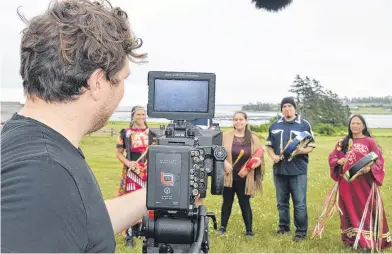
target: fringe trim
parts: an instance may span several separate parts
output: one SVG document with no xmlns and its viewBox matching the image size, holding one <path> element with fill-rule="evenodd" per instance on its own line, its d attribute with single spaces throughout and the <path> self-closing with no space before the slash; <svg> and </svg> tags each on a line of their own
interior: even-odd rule
<svg viewBox="0 0 392 254">
<path fill-rule="evenodd" d="M 380 190 L 378 186 L 374 183 L 373 183 L 361 220 L 353 247 L 354 249 L 358 249 L 359 241 L 362 234 L 366 239 L 370 241 L 371 249 L 371 254 L 376 250 L 377 252 L 381 252 L 382 246 L 382 242 L 383 234 L 382 236 L 383 218 L 383 209 L 384 209 L 381 198 Z M 366 238 L 366 231 L 363 230 L 365 219 L 370 211 L 370 226 L 369 231 L 370 235 Z M 375 203 L 375 210 L 374 208 Z"/>
<path fill-rule="evenodd" d="M 341 234 L 345 235 L 350 238 L 355 237 L 356 237 L 358 232 L 360 231 L 358 230 L 360 229 L 351 227 L 344 230 L 341 230 Z M 390 232 L 388 232 L 381 235 L 384 240 L 385 238 L 387 242 L 392 242 L 392 237 Z M 362 230 L 362 234 L 367 240 L 371 240 L 371 236 L 372 232 L 370 231 Z"/>
<path fill-rule="evenodd" d="M 224 180 L 224 186 L 227 187 L 232 187 L 233 181 L 233 177 L 232 172 L 228 174 L 225 173 Z"/>
<path fill-rule="evenodd" d="M 338 210 L 342 215 L 342 212 L 339 206 L 339 181 L 337 181 L 331 188 L 328 193 L 324 201 L 321 214 L 318 218 L 317 223 L 315 227 L 312 235 L 311 238 L 312 239 L 316 237 L 321 238 L 322 233 L 324 229 L 329 218 L 334 214 L 335 210 Z"/>
<path fill-rule="evenodd" d="M 256 192 L 254 176 L 254 170 L 252 170 L 247 176 L 246 180 L 245 189 L 245 195 L 253 196 Z"/>
</svg>

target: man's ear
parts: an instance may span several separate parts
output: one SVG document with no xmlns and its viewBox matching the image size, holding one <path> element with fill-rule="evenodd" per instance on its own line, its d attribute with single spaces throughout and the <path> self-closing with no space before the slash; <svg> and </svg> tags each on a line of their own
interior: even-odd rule
<svg viewBox="0 0 392 254">
<path fill-rule="evenodd" d="M 99 92 L 102 90 L 104 83 L 105 78 L 105 74 L 103 70 L 101 69 L 97 69 L 91 74 L 89 79 L 87 80 L 88 90 L 90 93 L 93 100 L 98 101 L 100 97 L 101 93 Z"/>
</svg>

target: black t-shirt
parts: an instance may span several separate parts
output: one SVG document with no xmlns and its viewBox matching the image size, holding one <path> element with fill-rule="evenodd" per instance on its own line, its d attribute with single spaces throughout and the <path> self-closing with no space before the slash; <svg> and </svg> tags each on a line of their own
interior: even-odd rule
<svg viewBox="0 0 392 254">
<path fill-rule="evenodd" d="M 75 148 L 64 136 L 38 121 L 15 114 L 3 127 L 1 137 L 1 252 L 36 252 L 47 253 L 60 252 L 64 253 L 99 252 L 115 252 L 115 240 L 110 218 L 97 182 L 80 149 Z"/>
</svg>

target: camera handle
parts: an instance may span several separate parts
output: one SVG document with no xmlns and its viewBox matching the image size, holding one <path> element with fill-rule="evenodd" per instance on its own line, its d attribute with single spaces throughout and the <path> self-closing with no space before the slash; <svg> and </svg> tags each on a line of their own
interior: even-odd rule
<svg viewBox="0 0 392 254">
<path fill-rule="evenodd" d="M 227 156 L 227 152 L 225 148 L 221 146 L 215 146 L 213 149 L 213 160 L 212 175 L 211 194 L 214 195 L 219 195 L 223 194 L 224 184 L 224 160 L 225 160 Z"/>
</svg>

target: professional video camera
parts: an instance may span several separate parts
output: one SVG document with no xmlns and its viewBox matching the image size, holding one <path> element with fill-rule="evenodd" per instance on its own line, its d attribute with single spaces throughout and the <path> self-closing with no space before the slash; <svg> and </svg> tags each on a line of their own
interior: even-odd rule
<svg viewBox="0 0 392 254">
<path fill-rule="evenodd" d="M 167 127 L 163 125 L 156 129 L 150 129 L 150 142 L 148 151 L 147 182 L 147 208 L 150 214 L 143 219 L 140 236 L 145 236 L 142 253 L 175 252 L 207 253 L 209 249 L 208 230 L 208 222 L 210 217 L 213 221 L 215 230 L 217 228 L 215 214 L 207 213 L 205 205 L 195 206 L 195 199 L 205 197 L 207 192 L 208 176 L 211 176 L 211 195 L 221 195 L 223 191 L 224 167 L 224 161 L 226 157 L 226 151 L 222 144 L 222 133 L 217 123 L 212 128 L 203 129 L 189 122 L 198 119 L 213 119 L 215 112 L 215 74 L 207 73 L 159 72 L 154 71 L 148 73 L 148 83 L 149 87 L 147 113 L 149 117 L 173 120 Z"/>
</svg>

